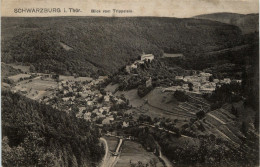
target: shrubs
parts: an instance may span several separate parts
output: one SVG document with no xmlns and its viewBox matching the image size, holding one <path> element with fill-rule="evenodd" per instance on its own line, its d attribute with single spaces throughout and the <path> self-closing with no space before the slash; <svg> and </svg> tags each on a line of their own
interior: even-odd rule
<svg viewBox="0 0 260 167">
<path fill-rule="evenodd" d="M 147 122 L 152 123 L 152 120 L 150 116 L 141 114 L 138 119 L 138 121 L 143 122 Z"/>
<path fill-rule="evenodd" d="M 197 111 L 196 115 L 198 119 L 203 119 L 201 118 L 205 117 L 205 112 L 202 110 L 198 112 Z"/>
<path fill-rule="evenodd" d="M 14 81 L 6 77 L 4 79 L 3 77 L 3 82 L 11 85 L 14 84 Z"/>
<path fill-rule="evenodd" d="M 178 91 L 175 91 L 174 96 L 177 100 L 181 102 L 185 102 L 189 100 L 188 97 L 184 92 L 180 91 L 176 90 Z"/>
<path fill-rule="evenodd" d="M 138 88 L 138 92 L 137 92 L 139 97 L 141 97 L 141 98 L 147 95 L 153 88 L 154 87 L 147 87 L 143 85 L 140 85 Z"/>
</svg>

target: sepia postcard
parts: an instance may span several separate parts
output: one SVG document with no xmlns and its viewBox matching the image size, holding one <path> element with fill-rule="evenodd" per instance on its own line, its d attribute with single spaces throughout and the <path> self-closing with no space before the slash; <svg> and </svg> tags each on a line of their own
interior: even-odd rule
<svg viewBox="0 0 260 167">
<path fill-rule="evenodd" d="M 84 0 L 1 0 L 1 166 L 6 167 L 255 167 L 259 165 L 259 0 Z"/>
</svg>

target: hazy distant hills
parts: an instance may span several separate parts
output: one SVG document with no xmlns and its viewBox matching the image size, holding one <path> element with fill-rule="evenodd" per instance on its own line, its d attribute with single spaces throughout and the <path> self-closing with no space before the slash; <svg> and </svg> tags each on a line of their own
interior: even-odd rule
<svg viewBox="0 0 260 167">
<path fill-rule="evenodd" d="M 115 72 L 120 68 L 134 60 L 142 53 L 151 53 L 159 57 L 163 52 L 182 53 L 185 55 L 195 56 L 200 53 L 215 51 L 240 45 L 243 37 L 240 29 L 235 26 L 213 21 L 190 18 L 191 19 L 141 17 L 131 18 L 82 17 L 52 17 L 48 18 L 2 18 L 2 61 L 7 62 L 21 62 L 33 64 L 38 72 L 51 71 L 63 74 L 71 74 L 76 73 L 82 76 L 100 74 L 98 75 L 109 74 Z"/>
<path fill-rule="evenodd" d="M 205 19 L 209 20 L 216 21 L 233 25 L 237 26 L 241 29 L 244 34 L 246 34 L 254 32 L 258 32 L 259 28 L 259 14 L 245 14 L 227 13 L 215 13 L 211 14 L 208 14 L 195 16 L 194 18 Z"/>
</svg>

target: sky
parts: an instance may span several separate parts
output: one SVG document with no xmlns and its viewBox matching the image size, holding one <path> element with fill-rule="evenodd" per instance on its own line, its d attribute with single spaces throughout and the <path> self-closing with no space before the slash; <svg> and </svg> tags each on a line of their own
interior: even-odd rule
<svg viewBox="0 0 260 167">
<path fill-rule="evenodd" d="M 196 16 L 196 15 L 220 12 L 226 12 L 246 14 L 259 12 L 259 0 L 1 0 L 1 16 L 20 16 L 24 17 L 31 16 L 43 17 L 48 16 L 113 16 L 121 17 L 128 16 L 147 16 L 170 17 L 177 17 L 182 18 Z M 20 12 L 15 12 L 15 10 L 20 9 L 29 8 L 48 8 L 50 11 L 50 8 L 60 8 L 61 12 L 34 13 Z M 131 10 L 131 13 L 114 13 L 112 9 L 121 10 Z M 70 8 L 74 8 L 80 9 L 80 12 L 70 12 Z M 91 13 L 91 9 L 100 10 L 100 13 Z M 110 13 L 103 13 L 103 10 L 110 10 Z"/>
</svg>

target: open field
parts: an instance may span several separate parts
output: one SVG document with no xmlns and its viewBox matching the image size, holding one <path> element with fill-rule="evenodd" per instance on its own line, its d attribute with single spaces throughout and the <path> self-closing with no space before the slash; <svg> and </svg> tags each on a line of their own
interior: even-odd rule
<svg viewBox="0 0 260 167">
<path fill-rule="evenodd" d="M 164 53 L 162 57 L 163 58 L 170 58 L 183 57 L 183 54 L 179 53 L 178 54 Z"/>
<path fill-rule="evenodd" d="M 180 103 L 173 97 L 173 93 L 171 92 L 162 92 L 162 88 L 158 87 L 153 90 L 146 96 L 145 97 L 148 101 L 150 103 L 156 106 L 159 106 L 164 108 L 165 109 L 172 109 L 170 108 L 175 107 Z M 163 104 L 165 105 L 162 105 Z"/>
<path fill-rule="evenodd" d="M 20 78 L 26 78 L 32 76 L 28 74 L 16 74 L 18 75 L 14 75 L 9 77 L 8 78 L 15 82 L 18 82 Z"/>
<path fill-rule="evenodd" d="M 140 98 L 137 93 L 137 89 L 131 89 L 133 90 L 125 91 L 117 91 L 115 95 L 119 96 L 123 94 L 129 101 L 130 105 L 132 105 L 132 107 L 141 107 L 144 103 L 145 102 L 144 99 Z"/>
<path fill-rule="evenodd" d="M 92 81 L 93 79 L 89 77 L 76 77 L 76 78 L 73 76 L 71 76 L 59 75 L 59 79 L 61 80 L 68 81 Z"/>
<path fill-rule="evenodd" d="M 240 146 L 238 145 L 242 143 L 241 142 L 240 138 L 244 136 L 241 132 L 240 129 L 240 124 L 238 124 L 235 120 L 235 116 L 231 114 L 230 113 L 229 111 L 222 108 L 207 113 L 204 119 L 200 121 L 203 125 L 205 128 L 204 134 L 213 134 L 218 138 L 220 138 L 224 140 L 229 141 L 235 145 L 236 146 Z"/>
<path fill-rule="evenodd" d="M 120 95 L 122 94 L 128 99 L 130 104 L 133 108 L 132 107 L 131 112 L 135 112 L 137 117 L 141 114 L 145 114 L 150 116 L 152 118 L 161 117 L 169 118 L 173 120 L 176 119 L 185 121 L 190 119 L 196 117 L 195 112 L 194 108 L 195 109 L 196 107 L 190 103 L 189 102 L 189 107 L 193 109 L 193 110 L 189 110 L 184 109 L 179 106 L 181 103 L 176 100 L 173 96 L 173 92 L 162 92 L 161 88 L 158 87 L 153 90 L 144 97 L 140 98 L 137 93 L 137 89 L 133 89 L 128 91 L 120 91 L 116 92 L 116 95 Z"/>
<path fill-rule="evenodd" d="M 130 160 L 132 163 L 136 163 L 139 161 L 143 163 L 144 165 L 148 163 L 148 165 L 150 161 L 152 161 L 156 163 L 157 167 L 163 167 L 163 165 L 159 160 L 152 152 L 148 152 L 143 148 L 141 144 L 131 141 L 124 141 L 124 143 L 122 145 L 122 150 L 118 161 L 115 166 L 116 167 L 129 167 L 130 165 Z"/>
<path fill-rule="evenodd" d="M 162 116 L 166 118 L 177 119 L 184 119 L 182 120 L 193 118 L 195 117 L 195 113 L 190 110 L 188 110 L 180 105 L 181 103 L 176 100 L 173 96 L 173 93 L 171 92 L 162 92 L 162 89 L 160 88 L 155 88 L 155 89 L 151 91 L 148 95 L 143 98 L 148 101 L 147 102 L 147 104 L 143 106 L 145 107 L 148 106 L 149 111 L 152 112 L 159 114 L 161 114 L 158 116 Z"/>
<path fill-rule="evenodd" d="M 147 103 L 146 102 L 146 97 L 142 98 L 139 97 L 137 93 L 137 89 L 131 89 L 133 90 L 125 91 L 120 91 L 116 92 L 116 96 L 117 94 L 118 96 L 122 94 L 129 100 L 130 106 L 131 104 L 133 108 L 129 110 L 131 110 L 131 112 L 135 112 L 134 117 L 135 115 L 136 119 L 138 118 L 140 114 L 146 114 L 150 116 L 151 118 L 162 117 L 174 119 L 178 119 L 178 115 L 173 115 L 173 114 L 162 109 L 157 107 L 155 107 Z M 160 106 L 161 104 L 157 105 Z M 158 101 L 157 103 L 159 103 Z"/>
<path fill-rule="evenodd" d="M 3 90 L 7 89 L 7 90 L 11 88 L 12 87 L 8 84 L 3 82 L 1 84 L 1 89 Z"/>
<path fill-rule="evenodd" d="M 110 84 L 106 86 L 105 91 L 108 91 L 114 93 L 115 91 L 119 86 L 119 84 L 113 84 L 113 86 L 110 82 Z"/>
<path fill-rule="evenodd" d="M 17 84 L 16 86 L 12 88 L 12 90 L 17 92 L 19 91 L 23 93 L 23 94 L 29 98 L 36 100 L 38 100 L 42 98 L 44 96 L 48 96 L 52 94 L 54 89 L 56 89 L 58 85 L 56 84 L 58 83 L 53 80 L 41 80 L 41 79 L 37 77 L 37 78 L 31 80 L 25 80 L 18 83 Z"/>
<path fill-rule="evenodd" d="M 16 69 L 19 69 L 24 72 L 30 72 L 29 68 L 31 67 L 29 66 L 22 65 L 12 64 L 7 64 L 9 65 Z"/>
</svg>

